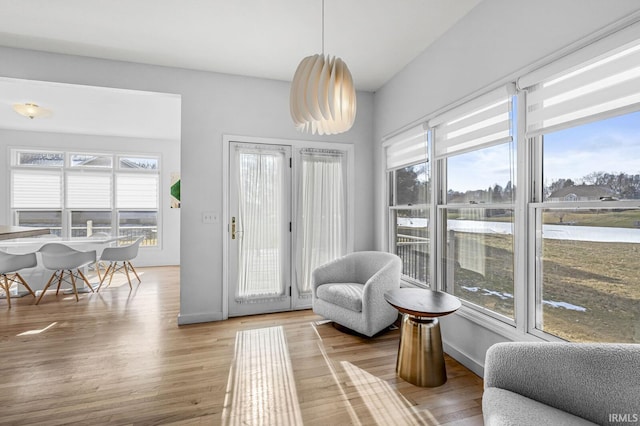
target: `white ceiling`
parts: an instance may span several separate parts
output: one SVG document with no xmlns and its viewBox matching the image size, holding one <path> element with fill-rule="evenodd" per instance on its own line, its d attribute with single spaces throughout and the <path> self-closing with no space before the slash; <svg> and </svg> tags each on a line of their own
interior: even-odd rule
<svg viewBox="0 0 640 426">
<path fill-rule="evenodd" d="M 181 99 L 179 95 L 56 83 L 4 78 L 0 77 L 0 128 L 17 130 L 132 137 L 141 138 L 180 140 Z M 49 116 L 30 119 L 14 112 L 12 105 L 18 103 L 35 103 L 51 112 Z"/>
<path fill-rule="evenodd" d="M 289 81 L 302 57 L 322 52 L 321 0 L 115 0 L 105 1 L 67 0 L 63 2 L 46 0 L 0 0 L 0 45 L 60 53 L 177 67 Z M 341 57 L 349 67 L 358 90 L 373 91 L 377 90 L 482 0 L 325 0 L 325 53 Z M 45 104 L 45 98 L 36 93 L 10 91 L 6 80 L 0 90 L 0 105 L 24 101 Z M 47 120 L 50 125 L 64 116 L 60 98 L 51 102 L 57 112 Z M 0 127 L 10 127 L 5 112 L 0 112 Z M 89 90 L 76 90 L 76 95 L 94 95 Z M 60 91 L 58 86 L 47 93 L 51 96 Z M 16 88 L 24 91 L 27 87 L 25 82 Z M 35 89 L 44 90 L 44 84 L 37 84 Z M 96 111 L 97 117 L 105 117 L 104 113 Z M 96 109 L 100 105 L 91 101 Z"/>
</svg>

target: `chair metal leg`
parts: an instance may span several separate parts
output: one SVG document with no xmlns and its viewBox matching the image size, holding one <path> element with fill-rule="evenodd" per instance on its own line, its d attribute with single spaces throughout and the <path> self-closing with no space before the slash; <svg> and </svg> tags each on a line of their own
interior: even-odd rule
<svg viewBox="0 0 640 426">
<path fill-rule="evenodd" d="M 98 259 L 95 264 L 95 268 L 98 275 L 99 280 L 102 281 L 101 268 L 101 263 Z"/>
<path fill-rule="evenodd" d="M 123 263 L 123 267 L 125 271 L 126 276 L 128 281 L 128 283 L 130 287 L 131 290 L 132 288 L 131 280 L 130 278 L 128 270 L 127 263 L 125 260 Z"/>
<path fill-rule="evenodd" d="M 57 286 L 56 292 L 56 296 L 58 295 L 61 284 L 63 280 L 64 270 L 59 270 L 61 271 L 56 271 L 56 273 L 58 272 L 60 273 Z"/>
<path fill-rule="evenodd" d="M 100 280 L 100 283 L 96 291 L 99 292 L 103 283 L 107 276 L 109 276 L 110 270 L 112 266 L 112 263 L 109 263 L 109 265 L 105 272 L 105 273 Z"/>
<path fill-rule="evenodd" d="M 3 277 L 2 283 L 1 281 L 0 286 L 4 289 L 8 306 L 8 308 L 11 308 L 11 304 L 10 293 L 9 288 L 10 290 L 9 281 L 6 274 L 2 274 L 2 279 Z"/>
<path fill-rule="evenodd" d="M 90 292 L 95 292 L 88 280 L 81 270 L 78 267 L 77 272 L 83 280 L 84 281 L 86 286 L 92 291 Z"/>
<path fill-rule="evenodd" d="M 106 287 L 110 286 L 113 279 L 113 275 L 117 272 L 125 273 L 130 289 L 133 289 L 130 271 L 134 274 L 139 283 L 141 283 L 141 280 L 137 272 L 131 262 L 127 261 L 122 261 L 120 265 L 118 261 L 112 261 L 107 268 L 103 276 L 97 289 L 98 292 L 106 280 L 107 277 L 109 277 L 108 284 L 107 282 Z"/>
<path fill-rule="evenodd" d="M 115 261 L 117 262 L 112 262 L 112 267 L 113 265 L 111 272 L 108 284 L 109 287 L 112 281 L 113 276 L 117 268 L 117 263 L 119 262 Z"/>
<path fill-rule="evenodd" d="M 31 295 L 35 298 L 36 296 L 32 289 L 31 288 L 19 273 L 16 273 L 15 275 L 20 281 L 23 286 L 29 291 Z"/>
<path fill-rule="evenodd" d="M 79 298 L 76 286 L 76 283 L 74 275 L 72 271 L 70 270 L 69 269 L 69 274 L 71 278 L 71 282 L 73 289 L 75 295 L 76 301 L 79 301 Z"/>
<path fill-rule="evenodd" d="M 53 280 L 53 279 L 57 277 L 57 271 L 52 274 L 52 275 L 43 289 L 42 292 L 37 300 L 35 304 L 38 305 L 44 295 L 46 291 L 49 287 Z"/>
<path fill-rule="evenodd" d="M 141 280 L 138 275 L 135 269 L 131 263 L 132 262 L 128 261 L 129 268 L 132 270 L 136 277 L 139 282 L 140 284 L 141 282 Z"/>
</svg>

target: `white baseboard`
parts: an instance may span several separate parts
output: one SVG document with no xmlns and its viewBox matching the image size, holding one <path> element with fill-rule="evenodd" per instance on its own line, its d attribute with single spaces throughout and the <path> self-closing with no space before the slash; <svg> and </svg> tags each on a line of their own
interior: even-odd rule
<svg viewBox="0 0 640 426">
<path fill-rule="evenodd" d="M 443 341 L 443 351 L 483 379 L 484 375 L 484 364 L 472 358 L 466 354 L 449 344 Z"/>
<path fill-rule="evenodd" d="M 204 313 L 188 314 L 179 314 L 177 319 L 178 325 L 183 325 L 199 323 L 208 322 L 221 321 L 223 318 L 222 312 L 202 312 Z"/>
</svg>

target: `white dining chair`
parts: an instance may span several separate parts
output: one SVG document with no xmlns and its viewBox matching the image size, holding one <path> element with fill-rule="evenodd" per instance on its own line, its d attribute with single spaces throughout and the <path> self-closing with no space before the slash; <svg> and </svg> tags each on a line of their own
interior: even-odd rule
<svg viewBox="0 0 640 426">
<path fill-rule="evenodd" d="M 6 296 L 8 307 L 11 308 L 11 300 L 10 289 L 13 284 L 22 285 L 35 297 L 35 294 L 31 288 L 18 272 L 23 269 L 37 266 L 37 259 L 35 253 L 21 254 L 10 254 L 0 250 L 0 286 L 4 291 Z"/>
<path fill-rule="evenodd" d="M 76 280 L 80 278 L 93 293 L 94 291 L 91 285 L 80 268 L 96 262 L 96 251 L 78 251 L 64 244 L 58 243 L 48 243 L 41 247 L 39 251 L 41 255 L 43 264 L 46 268 L 54 271 L 36 302 L 36 306 L 40 301 L 54 280 L 58 282 L 56 294 L 58 294 L 62 282 L 71 284 L 77 302 L 79 300 Z"/>
<path fill-rule="evenodd" d="M 140 236 L 132 243 L 127 245 L 116 247 L 108 247 L 104 249 L 100 257 L 100 262 L 109 262 L 106 272 L 102 278 L 97 290 L 99 292 L 100 289 L 107 276 L 109 276 L 109 281 L 107 286 L 111 284 L 112 279 L 115 272 L 125 273 L 130 287 L 132 290 L 132 285 L 129 271 L 133 272 L 139 283 L 141 283 L 141 280 L 131 262 L 137 256 L 140 244 L 144 240 L 144 236 Z"/>
<path fill-rule="evenodd" d="M 101 282 L 102 280 L 102 269 L 103 267 L 101 259 L 100 261 L 100 256 L 98 256 L 98 258 L 95 264 L 94 268 L 98 276 L 99 281 Z M 107 239 L 111 237 L 111 234 L 101 231 L 99 232 L 95 232 L 88 238 L 97 239 Z M 105 269 L 106 272 L 106 266 L 104 269 Z"/>
</svg>

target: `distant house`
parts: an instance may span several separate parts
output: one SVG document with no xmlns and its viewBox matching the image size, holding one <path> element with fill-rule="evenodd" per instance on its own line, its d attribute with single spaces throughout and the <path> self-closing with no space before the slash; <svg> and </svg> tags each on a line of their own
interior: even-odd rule
<svg viewBox="0 0 640 426">
<path fill-rule="evenodd" d="M 74 164 L 75 166 L 98 167 L 111 167 L 112 165 L 110 156 L 98 156 L 88 155 L 82 159 L 79 155 Z M 136 161 L 136 159 L 122 158 L 119 158 L 119 167 L 122 169 L 156 169 L 156 162 L 147 162 L 143 159 Z"/>
<path fill-rule="evenodd" d="M 461 193 L 455 193 L 454 195 L 450 195 L 448 199 L 448 203 L 473 204 L 484 203 L 491 202 L 491 191 L 481 190 L 470 190 L 463 194 Z"/>
<path fill-rule="evenodd" d="M 615 192 L 610 188 L 604 186 L 590 185 L 583 185 L 574 185 L 559 189 L 550 194 L 548 201 L 551 202 L 565 202 L 588 201 L 599 201 L 603 199 L 609 199 L 616 196 Z"/>
</svg>

